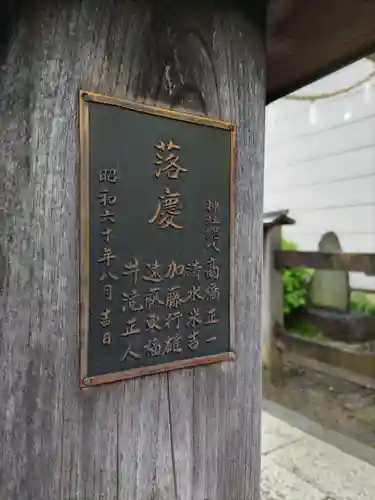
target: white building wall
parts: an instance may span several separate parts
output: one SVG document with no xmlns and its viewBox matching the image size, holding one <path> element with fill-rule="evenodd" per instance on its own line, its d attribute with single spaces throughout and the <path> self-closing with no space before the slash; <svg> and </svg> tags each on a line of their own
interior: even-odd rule
<svg viewBox="0 0 375 500">
<path fill-rule="evenodd" d="M 312 106 L 311 102 L 282 99 L 268 106 L 266 113 L 265 187 L 265 211 L 290 208 L 290 216 L 296 219 L 296 225 L 284 229 L 284 237 L 299 244 L 301 250 L 317 250 L 319 240 L 326 231 L 335 231 L 345 252 L 375 252 L 375 79 L 356 90 L 333 98 L 317 101 Z M 296 94 L 316 94 L 333 91 L 349 86 L 368 75 L 375 67 L 371 61 L 365 59 L 299 90 Z M 367 277 L 360 273 L 352 273 L 350 279 L 352 288 L 375 289 L 375 278 Z"/>
</svg>

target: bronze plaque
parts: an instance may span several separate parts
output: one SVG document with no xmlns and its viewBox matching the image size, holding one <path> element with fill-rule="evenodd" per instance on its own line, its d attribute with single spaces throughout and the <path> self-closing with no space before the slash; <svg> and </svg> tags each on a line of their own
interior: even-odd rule
<svg viewBox="0 0 375 500">
<path fill-rule="evenodd" d="M 230 257 L 231 251 L 230 237 L 233 215 L 233 177 L 235 157 L 235 128 L 232 124 L 192 115 L 142 105 L 88 92 L 80 91 L 80 136 L 81 156 L 80 179 L 80 272 L 81 386 L 85 387 L 164 371 L 235 359 L 231 347 Z"/>
</svg>

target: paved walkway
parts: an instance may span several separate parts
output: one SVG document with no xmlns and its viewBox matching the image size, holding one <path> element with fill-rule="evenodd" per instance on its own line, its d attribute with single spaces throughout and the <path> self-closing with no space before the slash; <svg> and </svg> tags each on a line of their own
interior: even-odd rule
<svg viewBox="0 0 375 500">
<path fill-rule="evenodd" d="M 262 500 L 375 500 L 375 467 L 352 456 L 344 453 L 337 448 L 311 436 L 263 411 L 262 438 Z"/>
</svg>

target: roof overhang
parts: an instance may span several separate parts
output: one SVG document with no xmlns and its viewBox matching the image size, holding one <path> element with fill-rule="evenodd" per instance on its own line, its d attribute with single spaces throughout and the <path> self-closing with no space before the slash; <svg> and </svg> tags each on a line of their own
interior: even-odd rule
<svg viewBox="0 0 375 500">
<path fill-rule="evenodd" d="M 267 101 L 269 102 L 288 94 L 310 83 L 363 57 L 375 52 L 375 0 L 269 0 L 268 10 L 267 57 Z"/>
<path fill-rule="evenodd" d="M 263 214 L 263 225 L 265 231 L 276 225 L 291 225 L 295 224 L 295 220 L 288 216 L 289 210 L 281 210 L 277 211 L 268 212 Z"/>
</svg>

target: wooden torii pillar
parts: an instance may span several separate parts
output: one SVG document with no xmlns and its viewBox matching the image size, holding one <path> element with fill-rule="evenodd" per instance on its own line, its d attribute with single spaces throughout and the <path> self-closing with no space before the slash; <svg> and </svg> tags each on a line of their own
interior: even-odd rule
<svg viewBox="0 0 375 500">
<path fill-rule="evenodd" d="M 259 500 L 261 395 L 260 388 L 260 313 L 262 244 L 263 154 L 265 97 L 265 1 L 247 2 L 245 10 L 234 2 L 180 2 L 141 0 L 41 0 L 19 7 L 17 22 L 11 26 L 13 36 L 2 52 L 0 83 L 1 101 L 0 188 L 2 232 L 0 258 L 0 342 L 0 499 L 12 500 Z M 235 217 L 232 277 L 234 287 L 235 346 L 237 361 L 162 374 L 82 391 L 79 387 L 79 293 L 77 243 L 78 90 L 83 89 L 157 106 L 178 109 L 234 122 L 237 126 L 237 166 L 235 184 Z"/>
</svg>

